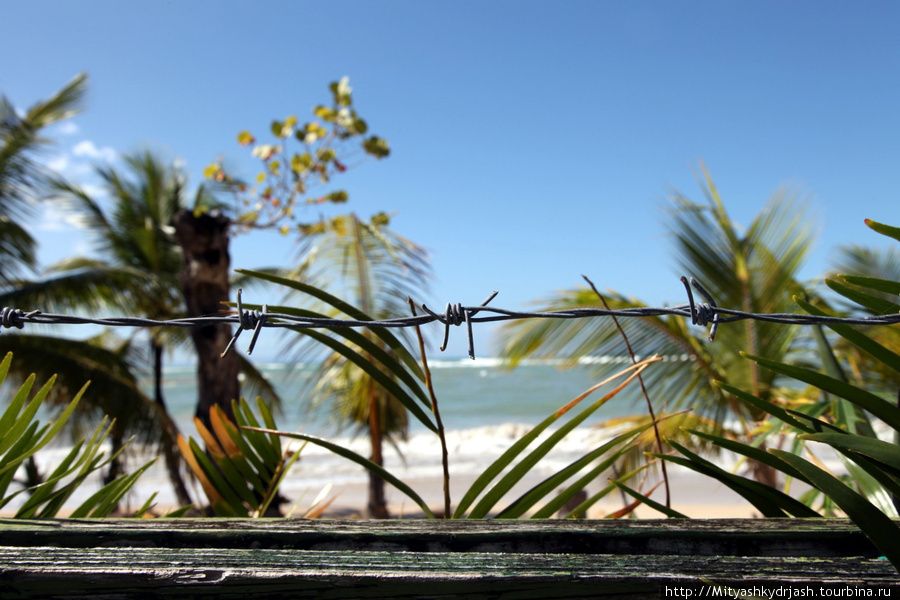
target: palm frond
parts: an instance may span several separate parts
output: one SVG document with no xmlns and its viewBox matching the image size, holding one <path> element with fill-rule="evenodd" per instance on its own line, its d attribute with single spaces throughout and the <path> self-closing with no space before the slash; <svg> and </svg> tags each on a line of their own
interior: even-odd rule
<svg viewBox="0 0 900 600">
<path fill-rule="evenodd" d="M 35 281 L 17 281 L 15 286 L 0 293 L 0 303 L 6 306 L 34 307 L 46 312 L 58 312 L 83 308 L 94 311 L 110 306 L 131 312 L 138 299 L 142 300 L 145 294 L 152 293 L 156 283 L 151 274 L 135 268 L 112 265 L 95 259 L 74 258 L 61 261 L 48 268 L 47 273 L 51 276 Z"/>
<path fill-rule="evenodd" d="M 75 433 L 95 427 L 104 414 L 117 419 L 118 425 L 145 443 L 159 440 L 167 418 L 156 404 L 140 390 L 124 347 L 116 352 L 88 342 L 44 336 L 13 333 L 4 333 L 4 348 L 16 356 L 15 370 L 10 370 L 10 377 L 19 381 L 32 372 L 40 379 L 57 375 L 57 383 L 48 399 L 51 404 L 66 404 L 88 379 L 92 382 L 74 417 L 76 424 Z"/>
<path fill-rule="evenodd" d="M 4 97 L 0 97 L 0 225 L 4 229 L 0 234 L 0 259 L 4 264 L 3 273 L 0 273 L 0 285 L 4 285 L 18 274 L 22 268 L 33 268 L 35 264 L 35 242 L 17 222 L 32 215 L 34 201 L 42 195 L 48 178 L 47 170 L 35 157 L 50 141 L 39 136 L 41 130 L 47 126 L 72 116 L 80 111 L 87 80 L 86 75 L 81 74 L 48 99 L 37 103 L 28 109 L 24 117 L 18 115 L 12 103 Z"/>
<path fill-rule="evenodd" d="M 83 110 L 83 101 L 87 87 L 88 77 L 86 73 L 80 73 L 68 82 L 64 87 L 47 99 L 37 103 L 29 108 L 24 120 L 32 128 L 39 129 L 74 116 Z"/>
<path fill-rule="evenodd" d="M 701 205 L 676 192 L 666 221 L 674 244 L 677 269 L 703 283 L 719 306 L 754 312 L 788 312 L 792 306 L 792 295 L 801 290 L 796 277 L 813 239 L 813 230 L 805 225 L 803 203 L 784 191 L 774 195 L 746 230 L 734 223 L 711 176 L 703 167 L 700 179 L 706 202 Z M 730 401 L 713 383 L 724 380 L 766 394 L 777 385 L 777 374 L 760 371 L 742 359 L 740 353 L 750 347 L 769 356 L 783 356 L 794 348 L 798 329 L 751 321 L 720 327 L 715 342 L 704 341 L 701 329 L 690 329 L 683 319 L 671 316 L 622 320 L 622 326 L 638 355 L 660 354 L 670 360 L 645 376 L 651 396 L 673 408 L 689 404 L 704 417 L 718 419 L 730 412 L 746 419 L 746 408 Z M 598 362 L 626 353 L 619 334 L 609 317 L 589 320 L 526 320 L 509 323 L 500 328 L 500 354 L 515 363 L 527 357 L 564 357 L 570 365 L 587 356 Z M 577 308 L 602 308 L 602 303 L 590 289 L 581 287 L 563 291 L 537 303 L 537 311 Z M 647 306 L 641 302 L 613 291 L 605 293 L 611 308 Z"/>
<path fill-rule="evenodd" d="M 20 276 L 24 268 L 32 268 L 36 263 L 36 243 L 33 237 L 18 223 L 4 215 L 0 215 L 0 261 L 4 266 L 0 273 L 0 288 L 13 284 L 16 277 Z"/>
<path fill-rule="evenodd" d="M 362 221 L 353 213 L 334 218 L 327 234 L 307 237 L 301 248 L 304 258 L 296 270 L 304 275 L 304 281 L 347 300 L 372 318 L 384 318 L 404 313 L 409 310 L 406 298 L 420 297 L 430 276 L 427 251 L 387 228 L 387 217 L 378 214 L 369 221 Z M 315 378 L 317 382 L 312 392 L 319 406 L 331 398 L 338 419 L 365 425 L 368 421 L 368 406 L 372 405 L 371 399 L 375 397 L 386 433 L 394 426 L 398 432 L 405 432 L 406 418 L 401 405 L 395 401 L 379 386 L 362 375 L 339 355 L 330 355 Z M 314 362 L 317 354 L 321 360 L 321 347 L 308 343 L 295 346 L 296 362 Z M 333 313 L 333 308 L 322 311 Z M 409 336 L 404 330 L 400 336 Z"/>
</svg>

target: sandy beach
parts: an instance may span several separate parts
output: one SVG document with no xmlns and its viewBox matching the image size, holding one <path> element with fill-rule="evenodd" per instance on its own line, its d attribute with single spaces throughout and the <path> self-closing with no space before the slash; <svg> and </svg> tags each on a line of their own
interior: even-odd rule
<svg viewBox="0 0 900 600">
<path fill-rule="evenodd" d="M 692 518 L 751 518 L 760 516 L 752 506 L 735 493 L 713 480 L 678 466 L 669 466 L 669 475 L 671 507 Z M 358 475 L 337 484 L 330 484 L 326 497 L 330 502 L 323 518 L 365 518 L 368 495 L 367 477 L 360 467 Z M 125 515 L 139 507 L 156 491 L 155 515 L 177 507 L 164 470 L 156 463 L 143 477 L 121 505 Z M 291 473 L 282 484 L 281 492 L 289 501 L 282 508 L 286 515 L 293 507 L 293 517 L 304 514 L 329 484 L 312 483 Z M 443 481 L 437 469 L 434 476 L 408 475 L 402 467 L 391 469 L 420 496 L 436 515 L 443 511 Z M 421 509 L 400 491 L 387 484 L 386 491 L 391 517 L 414 518 L 423 516 Z M 588 510 L 587 518 L 603 518 L 622 508 L 625 502 L 619 493 L 611 493 Z M 543 476 L 535 473 L 520 482 L 496 505 L 499 511 L 541 480 Z M 475 480 L 471 473 L 451 477 L 451 503 L 454 508 Z M 65 516 L 99 487 L 99 481 L 90 477 L 67 503 L 60 516 Z M 665 518 L 660 512 L 646 506 L 640 506 L 633 512 L 637 518 Z M 0 517 L 13 517 L 16 506 L 22 502 L 18 499 L 0 510 Z M 207 502 L 198 485 L 191 485 L 192 494 L 201 506 Z M 650 497 L 658 502 L 665 503 L 665 489 L 661 485 Z M 598 492 L 606 481 L 597 480 L 586 488 L 589 495 Z M 647 490 L 652 486 L 644 485 L 642 489 Z"/>
<path fill-rule="evenodd" d="M 670 468 L 670 485 L 671 507 L 692 518 L 751 518 L 760 516 L 757 510 L 738 495 L 717 482 L 687 470 Z M 324 516 L 335 518 L 355 518 L 364 517 L 368 490 L 366 483 L 353 483 L 334 487 L 330 496 L 335 498 Z M 443 505 L 443 483 L 441 477 L 416 479 L 407 482 L 423 499 L 435 513 L 441 512 Z M 398 490 L 388 486 L 387 493 L 391 515 L 397 517 L 422 516 L 419 507 Z M 620 495 L 612 493 L 592 507 L 587 514 L 587 518 L 603 518 L 622 508 L 624 503 Z M 451 501 L 454 507 L 456 501 L 462 498 L 474 478 L 451 479 Z M 522 482 L 497 505 L 502 508 L 540 480 L 535 477 Z M 633 513 L 639 518 L 665 518 L 660 512 L 642 505 Z M 303 511 L 315 497 L 319 490 L 308 490 L 298 505 L 298 511 Z M 665 503 L 665 493 L 661 485 L 651 497 L 661 503 Z M 588 488 L 588 493 L 596 493 L 602 485 L 598 482 Z M 285 490 L 290 491 L 292 486 L 286 485 Z"/>
<path fill-rule="evenodd" d="M 288 501 L 281 510 L 300 517 L 326 488 L 329 504 L 325 516 L 333 518 L 365 518 L 368 498 L 368 476 L 362 467 L 316 447 L 308 447 L 282 482 L 281 493 Z M 760 515 L 749 503 L 719 482 L 677 465 L 668 465 L 670 507 L 692 518 L 748 518 Z M 386 448 L 386 468 L 412 488 L 437 515 L 443 512 L 443 482 L 434 435 L 413 436 L 404 446 L 402 459 L 393 448 Z M 454 508 L 487 465 L 504 451 L 520 431 L 518 427 L 509 426 L 500 429 L 494 428 L 490 437 L 478 430 L 454 433 L 458 438 L 451 445 L 451 504 Z M 497 503 L 492 513 L 500 511 L 524 493 L 582 453 L 586 442 L 594 436 L 605 437 L 608 433 L 586 430 L 584 439 L 573 436 L 574 447 L 552 451 L 521 481 Z M 121 506 L 126 513 L 139 507 L 156 492 L 154 513 L 160 514 L 177 505 L 166 471 L 160 459 L 140 478 Z M 395 517 L 413 517 L 423 515 L 420 507 L 403 493 L 388 483 L 386 493 L 391 515 Z M 612 492 L 590 508 L 586 518 L 603 518 L 621 509 L 628 502 L 618 492 Z M 99 488 L 99 478 L 95 476 L 88 479 L 66 503 L 66 508 L 71 511 Z M 663 518 L 663 514 L 647 506 L 639 506 L 634 513 L 638 518 Z M 586 491 L 590 496 L 598 492 L 608 483 L 605 475 L 588 484 Z M 198 484 L 191 482 L 192 495 L 199 506 L 206 505 L 206 499 Z M 657 479 L 652 482 L 642 482 L 637 478 L 627 483 L 647 494 Z M 23 494 L 0 511 L 3 516 L 9 516 L 24 498 Z M 655 501 L 665 505 L 665 489 L 661 485 L 649 496 Z M 344 441 L 361 454 L 365 454 L 366 440 Z M 128 469 L 134 469 L 153 457 L 146 455 L 130 459 Z M 725 469 L 734 465 L 733 458 L 724 456 L 718 460 Z M 45 456 L 47 468 L 53 464 L 54 455 L 66 449 L 61 448 Z M 505 436 L 497 433 L 507 430 Z"/>
</svg>

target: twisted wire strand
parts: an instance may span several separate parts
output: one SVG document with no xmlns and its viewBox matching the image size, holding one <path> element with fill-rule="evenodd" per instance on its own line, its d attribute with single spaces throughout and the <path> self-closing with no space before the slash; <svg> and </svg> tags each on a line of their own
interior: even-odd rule
<svg viewBox="0 0 900 600">
<path fill-rule="evenodd" d="M 790 313 L 753 313 L 719 307 L 705 288 L 695 280 L 682 277 L 688 297 L 688 304 L 669 307 L 636 307 L 621 309 L 582 308 L 535 312 L 508 310 L 487 305 L 498 294 L 494 291 L 482 304 L 475 306 L 448 303 L 443 314 L 434 312 L 423 304 L 419 305 L 426 314 L 377 320 L 363 320 L 310 317 L 268 312 L 268 305 L 262 305 L 262 310 L 248 310 L 243 307 L 241 289 L 237 294 L 237 310 L 198 317 L 158 320 L 135 317 L 94 318 L 29 311 L 6 307 L 0 308 L 0 328 L 23 328 L 25 324 L 53 324 L 76 325 L 90 324 L 117 327 L 201 327 L 219 324 L 237 324 L 237 329 L 222 355 L 228 354 L 244 329 L 253 331 L 247 353 L 251 354 L 263 328 L 309 328 L 332 329 L 351 327 L 369 327 L 398 328 L 413 327 L 438 322 L 444 325 L 444 334 L 441 352 L 447 348 L 450 326 L 466 325 L 470 358 L 475 358 L 473 324 L 532 318 L 575 319 L 610 316 L 621 318 L 641 318 L 672 315 L 690 319 L 693 324 L 704 327 L 711 324 L 709 339 L 713 341 L 719 325 L 748 319 L 790 325 L 826 325 L 839 324 L 869 326 L 900 324 L 900 313 L 863 317 L 837 317 Z M 707 302 L 695 303 L 692 287 L 702 295 Z M 483 316 L 475 316 L 480 313 L 490 313 Z"/>
</svg>

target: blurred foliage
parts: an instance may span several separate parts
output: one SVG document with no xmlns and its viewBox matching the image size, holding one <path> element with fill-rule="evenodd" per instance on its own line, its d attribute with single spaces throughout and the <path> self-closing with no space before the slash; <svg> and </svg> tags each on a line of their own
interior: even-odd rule
<svg viewBox="0 0 900 600">
<path fill-rule="evenodd" d="M 24 271 L 36 268 L 36 242 L 23 225 L 22 221 L 34 214 L 35 201 L 45 191 L 48 174 L 39 157 L 40 151 L 51 142 L 41 135 L 43 128 L 69 118 L 81 111 L 87 84 L 87 74 L 79 74 L 60 90 L 47 99 L 32 105 L 21 116 L 7 97 L 0 97 L 0 262 L 4 266 L 0 271 L 0 288 L 10 285 Z"/>
<path fill-rule="evenodd" d="M 39 465 L 45 462 L 36 460 L 38 452 L 54 441 L 78 406 L 88 385 L 84 385 L 53 421 L 42 426 L 36 416 L 53 388 L 56 378 L 52 377 L 31 396 L 36 377 L 32 374 L 10 398 L 0 418 L 0 509 L 22 494 L 28 496 L 15 511 L 14 518 L 55 518 L 65 507 L 67 502 L 92 475 L 97 476 L 101 469 L 116 458 L 116 453 L 106 458 L 102 448 L 116 424 L 104 419 L 89 438 L 78 441 L 63 459 L 47 475 L 40 472 Z M 107 483 L 70 512 L 71 518 L 102 517 L 109 516 L 118 506 L 120 501 L 133 487 L 141 475 L 152 465 L 153 460 L 130 474 L 124 474 Z M 5 381 L 14 356 L 8 352 L 0 364 L 0 387 Z M 139 517 L 151 509 L 153 500 L 152 496 L 134 515 Z M 24 482 L 14 479 L 21 468 L 26 478 Z M 9 488 L 15 482 L 23 486 L 18 491 L 10 492 Z"/>
<path fill-rule="evenodd" d="M 803 205 L 792 193 L 777 192 L 745 230 L 735 225 L 709 172 L 701 164 L 701 186 L 707 202 L 699 205 L 676 192 L 666 222 L 675 244 L 677 264 L 682 273 L 689 274 L 704 285 L 718 305 L 758 313 L 785 313 L 791 308 L 791 295 L 801 291 L 797 276 L 814 238 L 804 218 Z M 799 328 L 751 320 L 718 329 L 714 344 L 705 339 L 707 333 L 674 315 L 623 320 L 622 327 L 637 356 L 660 355 L 665 361 L 643 379 L 658 411 L 690 406 L 693 412 L 680 418 L 695 420 L 690 426 L 735 436 L 752 437 L 755 427 L 764 415 L 754 408 L 734 401 L 715 384 L 721 380 L 748 388 L 766 399 L 787 392 L 777 374 L 761 370 L 740 356 L 744 350 L 780 359 L 803 347 Z M 611 368 L 603 365 L 603 358 L 624 354 L 621 335 L 612 319 L 570 320 L 533 319 L 509 322 L 500 329 L 500 354 L 514 366 L 526 357 L 563 357 L 572 365 L 589 356 L 601 371 Z M 601 298 L 588 287 L 577 287 L 537 303 L 537 310 L 604 308 L 604 298 L 611 309 L 650 306 L 644 302 L 610 290 Z M 653 439 L 647 436 L 648 445 L 629 454 L 622 468 L 630 471 L 643 461 L 641 451 L 655 449 Z M 763 467 L 756 475 L 762 480 L 770 479 L 771 471 Z M 637 414 L 632 420 L 636 424 L 646 417 Z"/>
<path fill-rule="evenodd" d="M 607 471 L 653 423 L 616 429 L 619 433 L 611 440 L 587 452 L 573 463 L 546 478 L 506 507 L 500 507 L 499 503 L 512 489 L 541 464 L 541 460 L 573 430 L 620 392 L 648 367 L 659 362 L 659 358 L 651 358 L 629 367 L 596 385 L 554 412 L 515 443 L 489 466 L 474 482 L 449 517 L 456 518 L 516 518 L 529 514 L 541 519 L 553 515 L 580 493 L 586 485 Z M 296 331 L 329 350 L 366 375 L 402 406 L 428 430 L 439 436 L 443 434 L 443 425 L 434 415 L 436 404 L 427 369 L 420 367 L 402 341 L 387 328 L 370 328 L 367 335 L 352 328 L 329 328 L 323 332 L 297 326 Z M 406 495 L 431 519 L 437 516 L 412 487 L 379 463 L 328 440 L 305 434 L 278 431 L 273 427 L 251 429 L 259 433 L 274 434 L 315 444 L 362 466 Z M 353 320 L 370 321 L 374 318 L 359 308 L 309 284 L 266 273 L 247 273 L 313 297 L 333 309 L 327 314 L 286 306 L 268 307 L 271 311 L 310 318 L 340 315 Z M 567 512 L 572 515 L 581 513 L 617 488 L 611 484 Z M 579 411 L 574 408 L 602 388 L 612 385 L 612 389 Z M 642 467 L 623 474 L 617 480 L 625 481 L 642 471 Z M 613 386 L 616 379 L 624 380 Z"/>
<path fill-rule="evenodd" d="M 367 156 L 381 159 L 390 155 L 390 149 L 386 140 L 368 133 L 368 124 L 358 114 L 353 106 L 348 78 L 330 84 L 332 99 L 330 106 L 318 105 L 313 109 L 313 120 L 301 124 L 294 114 L 282 120 L 273 120 L 266 134 L 274 138 L 270 143 L 259 143 L 256 135 L 246 130 L 238 133 L 237 142 L 242 146 L 250 147 L 252 156 L 261 162 L 261 168 L 251 184 L 240 179 L 227 170 L 221 159 L 204 170 L 204 177 L 223 186 L 233 194 L 235 221 L 245 228 L 279 229 L 284 235 L 294 231 L 304 236 L 326 230 L 337 225 L 323 218 L 316 222 L 297 222 L 297 209 L 303 205 L 342 204 L 349 200 L 348 192 L 340 189 L 312 194 L 316 189 L 329 184 L 334 176 L 346 171 Z M 208 208 L 202 203 L 198 203 L 195 210 L 202 211 Z"/>
<path fill-rule="evenodd" d="M 300 451 L 282 447 L 280 437 L 248 429 L 262 425 L 275 430 L 275 423 L 266 405 L 261 399 L 256 400 L 261 421 L 255 416 L 243 398 L 232 407 L 237 423 L 232 423 L 217 404 L 210 413 L 212 432 L 198 418 L 193 419 L 205 447 L 201 447 L 196 441 L 179 436 L 178 445 L 192 471 L 203 488 L 214 514 L 220 517 L 252 517 L 275 516 L 280 514 L 278 489 L 285 476 L 300 456 Z M 301 517 L 314 518 L 327 508 L 331 501 L 315 501 Z"/>
<path fill-rule="evenodd" d="M 785 477 L 786 487 L 795 479 L 811 489 L 797 499 L 773 487 L 729 473 L 676 442 L 669 442 L 681 455 L 652 454 L 657 458 L 673 462 L 714 478 L 747 499 L 764 517 L 814 517 L 835 515 L 838 510 L 854 521 L 876 546 L 900 570 L 900 526 L 896 520 L 900 506 L 900 411 L 896 386 L 884 388 L 877 384 L 884 378 L 869 378 L 867 372 L 848 372 L 845 366 L 858 363 L 843 353 L 835 353 L 833 344 L 823 334 L 820 338 L 821 365 L 818 369 L 745 353 L 744 359 L 763 369 L 807 386 L 802 400 L 765 397 L 720 381 L 719 387 L 733 399 L 768 415 L 763 436 L 788 446 L 790 450 L 770 448 L 693 430 L 687 433 L 746 458 L 768 466 Z M 827 286 L 864 314 L 892 314 L 900 312 L 900 280 L 851 275 L 840 275 L 826 281 Z M 837 323 L 827 326 L 844 342 L 879 365 L 876 371 L 900 375 L 900 349 L 895 336 L 882 334 L 886 330 L 898 331 L 898 324 L 868 329 Z M 845 472 L 833 473 L 819 455 L 823 447 L 833 450 Z M 867 220 L 871 229 L 900 241 L 900 229 Z M 811 315 L 838 316 L 797 296 L 796 302 Z"/>
</svg>

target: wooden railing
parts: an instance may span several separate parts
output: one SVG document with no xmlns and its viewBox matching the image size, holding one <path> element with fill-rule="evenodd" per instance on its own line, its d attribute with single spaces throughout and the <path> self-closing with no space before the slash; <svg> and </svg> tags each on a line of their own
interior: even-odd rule
<svg viewBox="0 0 900 600">
<path fill-rule="evenodd" d="M 841 597 L 888 597 L 892 591 L 900 599 L 900 576 L 850 521 L 817 519 L 533 521 L 400 521 L 163 519 L 141 520 L 0 520 L 0 598 L 212 598 L 574 598 L 733 597 L 742 592 L 778 598 L 819 597 L 824 588 L 845 590 Z"/>
</svg>

